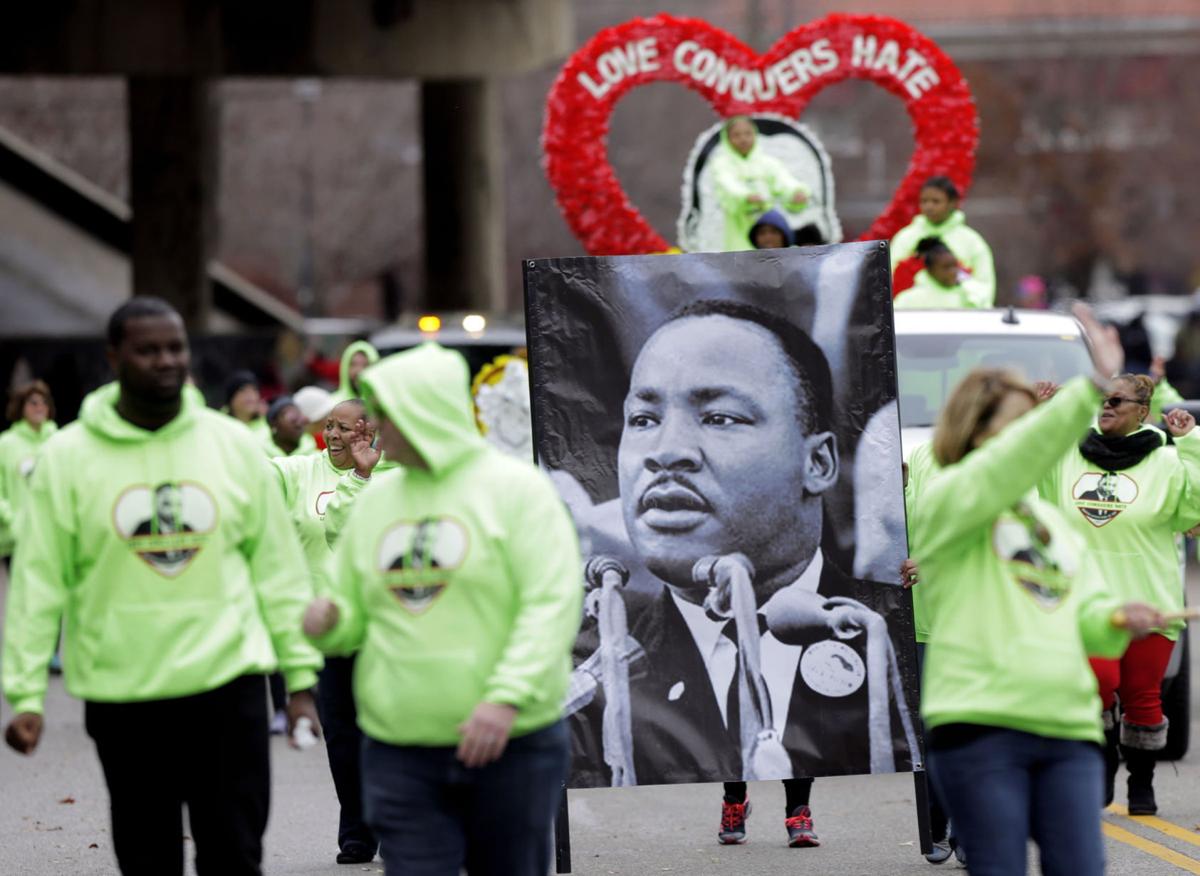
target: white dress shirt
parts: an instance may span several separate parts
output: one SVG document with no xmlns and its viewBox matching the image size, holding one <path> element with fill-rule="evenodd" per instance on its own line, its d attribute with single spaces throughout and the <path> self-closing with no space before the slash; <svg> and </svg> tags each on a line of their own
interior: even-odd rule
<svg viewBox="0 0 1200 876">
<path fill-rule="evenodd" d="M 724 723 L 728 726 L 727 702 L 730 685 L 736 683 L 737 645 L 721 632 L 729 620 L 712 620 L 702 606 L 686 600 L 671 591 L 671 596 L 680 612 L 705 663 L 713 692 Z M 761 668 L 771 701 L 774 728 L 782 739 L 786 724 L 791 697 L 803 646 L 784 644 L 767 631 L 761 637 Z M 811 592 L 817 592 L 823 567 L 823 556 L 819 549 L 807 567 L 797 580 L 788 586 Z"/>
</svg>

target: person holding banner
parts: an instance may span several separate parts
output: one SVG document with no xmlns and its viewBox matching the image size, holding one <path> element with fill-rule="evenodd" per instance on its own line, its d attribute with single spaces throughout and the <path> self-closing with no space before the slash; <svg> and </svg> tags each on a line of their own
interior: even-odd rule
<svg viewBox="0 0 1200 876">
<path fill-rule="evenodd" d="M 759 217 L 771 209 L 776 201 L 781 201 L 787 210 L 802 210 L 810 195 L 807 187 L 793 176 L 781 162 L 764 152 L 758 142 L 758 129 L 748 116 L 735 116 L 725 123 L 712 164 L 713 181 L 725 218 L 724 251 L 748 250 L 753 247 L 749 233 Z"/>
<path fill-rule="evenodd" d="M 1116 657 L 1126 648 L 1131 635 L 1143 636 L 1164 622 L 1157 609 L 1107 595 L 1104 575 L 1062 514 L 1033 490 L 1086 430 L 1097 402 L 1124 360 L 1115 332 L 1103 332 L 1085 306 L 1076 311 L 1091 336 L 1097 372 L 1093 379 L 1075 378 L 1036 411 L 1037 393 L 1016 374 L 979 368 L 961 381 L 944 406 L 932 439 L 937 468 L 922 485 L 911 521 L 912 546 L 931 615 L 923 684 L 922 716 L 928 729 L 929 767 L 975 875 L 1006 876 L 1024 873 L 1029 838 L 1039 845 L 1042 870 L 1048 876 L 1099 876 L 1104 869 L 1098 807 L 1102 778 L 1100 703 L 1086 656 Z"/>
<path fill-rule="evenodd" d="M 544 876 L 550 865 L 550 831 L 568 769 L 568 736 L 560 715 L 570 669 L 570 649 L 581 620 L 580 553 L 572 521 L 548 478 L 535 467 L 488 445 L 475 426 L 466 361 L 457 353 L 430 343 L 369 366 L 359 377 L 359 387 L 378 426 L 379 448 L 400 467 L 373 477 L 356 499 L 337 540 L 327 594 L 310 604 L 303 628 L 327 654 L 358 652 L 353 681 L 359 722 L 365 737 L 362 753 L 364 811 L 389 873 L 457 876 L 463 866 L 474 876 Z"/>
<path fill-rule="evenodd" d="M 637 574 L 624 593 L 628 622 L 623 654 L 645 653 L 645 661 L 631 659 L 627 679 L 616 685 L 610 676 L 573 705 L 576 755 L 586 762 L 624 765 L 612 782 L 626 784 L 703 780 L 704 776 L 752 780 L 888 771 L 906 768 L 917 745 L 903 696 L 888 688 L 897 657 L 881 612 L 899 611 L 903 590 L 852 579 L 840 571 L 823 545 L 823 496 L 839 478 L 839 456 L 832 424 L 831 374 L 823 352 L 799 326 L 754 306 L 730 300 L 700 300 L 682 307 L 650 336 L 638 354 L 631 373 L 617 463 L 621 506 L 629 554 L 611 558 L 624 581 Z M 607 720 L 614 701 L 633 716 L 623 729 Z M 621 643 L 607 642 L 601 628 L 599 653 Z"/>
<path fill-rule="evenodd" d="M 1147 422 L 1156 385 L 1146 375 L 1124 374 L 1115 380 L 1102 405 L 1095 424 L 1039 486 L 1044 498 L 1060 507 L 1103 566 L 1112 591 L 1128 599 L 1144 600 L 1176 614 L 1184 608 L 1176 537 L 1200 522 L 1200 434 L 1191 415 L 1179 408 L 1166 413 L 1166 433 Z M 1157 810 L 1153 784 L 1157 752 L 1166 746 L 1168 725 L 1161 701 L 1162 683 L 1171 654 L 1185 622 L 1177 619 L 1159 631 L 1133 643 L 1119 659 L 1092 659 L 1092 665 L 1099 683 L 1105 723 L 1106 782 L 1103 805 L 1112 803 L 1122 751 L 1128 772 L 1128 810 L 1134 815 L 1153 815 Z"/>
</svg>

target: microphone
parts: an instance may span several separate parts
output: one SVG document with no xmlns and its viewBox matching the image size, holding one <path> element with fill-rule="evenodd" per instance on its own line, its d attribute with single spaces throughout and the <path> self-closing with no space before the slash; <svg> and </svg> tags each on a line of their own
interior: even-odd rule
<svg viewBox="0 0 1200 876">
<path fill-rule="evenodd" d="M 743 553 L 733 553 L 728 555 L 703 557 L 693 565 L 692 575 L 695 584 L 710 586 L 704 605 L 709 614 L 719 619 L 733 618 L 737 637 L 737 697 L 743 777 L 747 781 L 774 778 L 791 778 L 792 766 L 779 734 L 774 727 L 772 705 L 761 665 L 761 646 L 756 597 L 753 589 L 754 565 Z"/>
<path fill-rule="evenodd" d="M 606 583 L 610 583 L 617 587 L 624 586 L 628 581 L 630 575 L 627 569 L 617 559 L 601 555 L 591 557 L 585 566 L 585 578 L 589 590 L 596 589 L 602 589 Z"/>
<path fill-rule="evenodd" d="M 734 616 L 733 600 L 734 580 L 742 581 L 751 586 L 755 573 L 753 563 L 742 553 L 733 553 L 726 555 L 711 555 L 703 557 L 694 564 L 692 572 L 693 581 L 698 585 L 707 586 L 711 589 L 704 602 L 704 607 L 713 618 L 728 619 Z"/>
<path fill-rule="evenodd" d="M 628 636 L 628 623 L 625 605 L 619 591 L 627 584 L 629 577 L 628 569 L 614 558 L 598 555 L 590 558 L 585 568 L 585 580 L 591 596 L 595 595 L 594 612 L 598 620 L 601 681 L 605 696 L 602 724 L 603 757 L 610 768 L 613 787 L 637 785 L 633 756 L 632 717 L 629 686 L 629 665 L 623 658 Z"/>
</svg>

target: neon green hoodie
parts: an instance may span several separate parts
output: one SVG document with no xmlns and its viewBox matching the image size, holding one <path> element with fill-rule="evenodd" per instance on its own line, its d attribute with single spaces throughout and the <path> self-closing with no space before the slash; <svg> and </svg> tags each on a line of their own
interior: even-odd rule
<svg viewBox="0 0 1200 876">
<path fill-rule="evenodd" d="M 186 696 L 216 688 L 237 676 L 281 669 L 291 691 L 312 687 L 322 659 L 300 633 L 301 616 L 312 595 L 309 575 L 268 464 L 253 435 L 224 415 L 205 408 L 197 393 L 185 391 L 180 415 L 155 432 L 142 430 L 117 414 L 118 385 L 111 383 L 86 397 L 79 419 L 46 443 L 35 468 L 15 558 L 8 602 L 0 681 L 15 712 L 41 712 L 46 686 L 46 671 L 64 614 L 64 667 L 68 691 L 84 700 L 123 702 Z"/>
<path fill-rule="evenodd" d="M 922 715 L 928 727 L 964 723 L 1003 727 L 1053 738 L 1102 741 L 1101 705 L 1087 656 L 1117 657 L 1128 644 L 1129 635 L 1111 625 L 1112 613 L 1122 602 L 1107 593 L 1102 573 L 1069 523 L 1058 510 L 1031 492 L 1085 430 L 1100 397 L 1085 377 L 1064 385 L 1053 399 L 1019 419 L 958 463 L 944 467 L 923 481 L 911 519 L 912 553 L 920 568 L 930 626 L 922 691 Z"/>
<path fill-rule="evenodd" d="M 909 225 L 897 232 L 890 244 L 891 264 L 893 272 L 899 264 L 915 254 L 917 244 L 926 237 L 936 237 L 942 240 L 963 266 L 969 270 L 973 278 L 980 286 L 980 294 L 970 296 L 977 302 L 975 306 L 989 308 L 995 305 L 995 272 L 992 252 L 984 239 L 978 232 L 966 225 L 965 216 L 961 210 L 956 210 L 942 223 L 935 225 L 919 212 Z"/>
<path fill-rule="evenodd" d="M 310 569 L 314 574 L 314 583 L 318 590 L 323 590 L 323 574 L 333 555 L 324 535 L 326 510 L 340 482 L 348 478 L 352 468 L 338 469 L 333 463 L 327 450 L 312 454 L 297 454 L 271 459 L 282 489 L 284 502 L 300 540 Z"/>
<path fill-rule="evenodd" d="M 306 432 L 301 435 L 297 448 L 290 454 L 286 452 L 276 444 L 273 437 L 269 433 L 262 446 L 269 459 L 293 457 L 323 453 L 317 446 L 314 436 Z"/>
<path fill-rule="evenodd" d="M 14 524 L 28 490 L 28 481 L 33 469 L 36 456 L 47 439 L 57 432 L 58 426 L 52 421 L 46 421 L 38 431 L 27 421 L 22 419 L 0 435 L 0 557 L 9 555 L 12 550 L 15 531 Z"/>
<path fill-rule="evenodd" d="M 1167 446 L 1165 432 L 1146 424 L 1136 431 L 1155 433 L 1163 443 L 1130 468 L 1111 473 L 1084 458 L 1077 445 L 1071 448 L 1038 487 L 1043 498 L 1059 507 L 1102 568 L 1112 591 L 1124 601 L 1143 601 L 1165 612 L 1183 609 L 1183 589 L 1176 535 L 1200 523 L 1200 430 L 1196 429 Z M 1184 624 L 1178 620 L 1164 634 L 1174 641 Z"/>
<path fill-rule="evenodd" d="M 744 156 L 735 149 L 729 141 L 727 131 L 723 128 L 710 166 L 714 185 L 725 217 L 724 251 L 738 251 L 754 249 L 749 237 L 750 230 L 762 214 L 774 208 L 777 201 L 788 211 L 802 210 L 805 204 L 795 205 L 792 201 L 793 195 L 800 190 L 806 198 L 811 196 L 809 188 L 795 178 L 782 163 L 762 150 L 759 135 L 749 153 Z M 753 194 L 762 199 L 758 204 L 747 200 Z"/>
<path fill-rule="evenodd" d="M 912 287 L 900 293 L 893 301 L 894 309 L 957 309 L 989 307 L 988 289 L 978 280 L 969 276 L 956 286 L 948 287 L 938 282 L 927 270 L 923 269 L 916 274 Z"/>
<path fill-rule="evenodd" d="M 484 442 L 473 423 L 467 368 L 462 356 L 433 344 L 425 344 L 372 365 L 360 380 L 367 401 L 400 428 L 430 469 L 403 466 L 374 478 L 358 497 L 336 547 L 330 585 L 340 614 L 338 625 L 318 643 L 332 654 L 358 649 L 354 686 L 360 726 L 370 737 L 395 745 L 451 746 L 459 741 L 458 727 L 481 701 L 513 705 L 518 712 L 512 733 L 522 736 L 558 720 L 570 670 L 570 652 L 581 618 L 581 559 L 573 523 L 547 477 L 531 464 L 510 457 Z"/>
<path fill-rule="evenodd" d="M 351 383 L 349 372 L 350 363 L 355 354 L 361 352 L 367 357 L 369 364 L 377 363 L 380 359 L 380 353 L 367 341 L 356 341 L 348 345 L 343 352 L 341 358 L 339 387 L 333 394 L 333 403 L 336 404 L 360 396 L 355 391 Z"/>
</svg>

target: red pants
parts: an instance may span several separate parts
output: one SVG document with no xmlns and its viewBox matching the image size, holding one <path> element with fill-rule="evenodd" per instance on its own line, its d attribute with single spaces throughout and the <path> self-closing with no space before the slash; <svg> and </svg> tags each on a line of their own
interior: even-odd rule
<svg viewBox="0 0 1200 876">
<path fill-rule="evenodd" d="M 1114 703 L 1114 696 L 1119 693 L 1125 723 L 1150 727 L 1160 725 L 1164 720 L 1161 698 L 1161 685 L 1175 643 L 1159 634 L 1152 634 L 1142 639 L 1132 642 L 1122 658 L 1115 660 L 1093 658 L 1089 661 L 1097 678 L 1104 709 L 1110 709 Z"/>
</svg>

